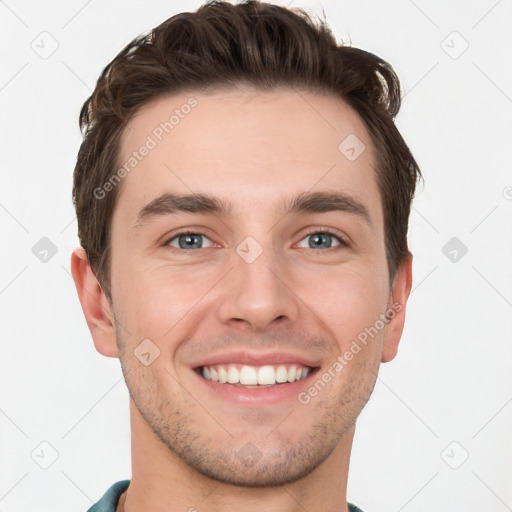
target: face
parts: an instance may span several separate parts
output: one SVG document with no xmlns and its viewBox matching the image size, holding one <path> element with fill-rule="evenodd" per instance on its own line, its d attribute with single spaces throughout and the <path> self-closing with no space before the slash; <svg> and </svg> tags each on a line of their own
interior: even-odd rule
<svg viewBox="0 0 512 512">
<path fill-rule="evenodd" d="M 120 164 L 133 163 L 121 182 L 111 230 L 111 289 L 119 355 L 129 391 L 140 417 L 173 453 L 198 472 L 220 481 L 249 486 L 281 485 L 307 475 L 331 454 L 352 426 L 372 391 L 383 352 L 394 321 L 382 322 L 393 301 L 385 253 L 382 205 L 376 182 L 375 160 L 369 135 L 358 115 L 338 98 L 285 89 L 268 92 L 248 90 L 208 93 L 185 93 L 152 101 L 132 119 L 121 140 Z M 351 134 L 351 147 L 341 144 Z"/>
</svg>

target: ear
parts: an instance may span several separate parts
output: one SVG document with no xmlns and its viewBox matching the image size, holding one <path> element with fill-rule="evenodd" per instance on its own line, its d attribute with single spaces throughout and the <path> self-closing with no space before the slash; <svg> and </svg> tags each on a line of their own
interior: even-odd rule
<svg viewBox="0 0 512 512">
<path fill-rule="evenodd" d="M 391 290 L 390 299 L 388 306 L 388 318 L 390 318 L 386 326 L 383 345 L 382 357 L 381 361 L 386 362 L 391 361 L 396 355 L 403 330 L 405 321 L 406 304 L 411 290 L 412 282 L 412 254 L 409 253 L 407 257 L 397 270 Z"/>
<path fill-rule="evenodd" d="M 78 248 L 73 251 L 71 258 L 71 270 L 83 312 L 88 326 L 92 335 L 96 349 L 100 354 L 110 357 L 118 357 L 118 350 L 116 340 L 115 326 L 113 314 L 108 300 L 96 278 L 91 268 L 86 254 L 83 248 Z"/>
</svg>

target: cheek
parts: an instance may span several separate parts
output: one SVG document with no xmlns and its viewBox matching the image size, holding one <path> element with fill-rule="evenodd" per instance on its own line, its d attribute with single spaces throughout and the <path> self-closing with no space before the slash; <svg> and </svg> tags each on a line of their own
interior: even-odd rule
<svg viewBox="0 0 512 512">
<path fill-rule="evenodd" d="M 116 310 L 121 312 L 126 324 L 126 329 L 137 339 L 151 338 L 157 342 L 166 340 L 165 345 L 169 345 L 169 341 L 174 333 L 181 332 L 189 320 L 202 305 L 201 299 L 205 296 L 217 278 L 217 274 L 209 277 L 203 273 L 199 274 L 195 271 L 190 271 L 186 269 L 166 269 L 161 266 L 156 266 L 131 263 L 131 267 L 126 264 L 124 273 L 120 268 L 113 278 L 113 293 L 115 290 Z"/>
<path fill-rule="evenodd" d="M 330 274 L 322 280 L 325 284 L 320 287 L 316 287 L 314 292 L 308 294 L 308 305 L 334 336 L 341 352 L 347 350 L 353 341 L 359 338 L 364 338 L 364 334 L 371 330 L 379 320 L 381 314 L 385 312 L 388 297 L 386 291 L 384 280 L 376 277 L 373 273 L 350 271 L 344 271 Z M 381 329 L 373 337 L 378 338 L 381 334 Z"/>
</svg>

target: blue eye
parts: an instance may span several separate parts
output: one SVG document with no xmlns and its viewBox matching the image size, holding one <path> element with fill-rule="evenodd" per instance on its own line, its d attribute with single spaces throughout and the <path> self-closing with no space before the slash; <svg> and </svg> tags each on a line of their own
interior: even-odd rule
<svg viewBox="0 0 512 512">
<path fill-rule="evenodd" d="M 172 238 L 168 243 L 170 246 L 181 249 L 199 249 L 211 246 L 211 241 L 204 235 L 196 233 L 181 233 Z M 207 240 L 209 245 L 203 245 L 203 239 Z"/>
<path fill-rule="evenodd" d="M 299 244 L 299 247 L 303 247 L 315 249 L 327 249 L 333 247 L 342 245 L 346 245 L 345 242 L 338 237 L 332 234 L 324 232 L 316 232 L 310 234 L 303 238 Z M 300 245 L 303 241 L 309 239 L 306 245 Z"/>
<path fill-rule="evenodd" d="M 214 244 L 204 234 L 189 232 L 184 232 L 177 234 L 166 243 L 166 244 L 178 249 L 189 250 L 195 250 L 210 247 Z M 327 232 L 314 232 L 304 237 L 299 243 L 297 247 L 313 249 L 328 249 L 334 247 L 348 245 L 342 238 Z"/>
</svg>

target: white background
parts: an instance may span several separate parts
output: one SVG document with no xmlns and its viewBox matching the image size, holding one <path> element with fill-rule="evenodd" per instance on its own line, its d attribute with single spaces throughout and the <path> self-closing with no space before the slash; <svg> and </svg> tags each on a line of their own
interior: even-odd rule
<svg viewBox="0 0 512 512">
<path fill-rule="evenodd" d="M 367 512 L 512 511 L 512 359 L 511 338 L 512 174 L 511 170 L 512 86 L 512 1 L 304 1 L 294 0 L 290 5 L 321 13 L 322 6 L 335 35 L 390 61 L 401 78 L 406 98 L 397 123 L 422 168 L 426 183 L 418 189 L 410 224 L 410 245 L 414 255 L 414 288 L 409 301 L 406 327 L 397 359 L 383 366 L 373 395 L 357 423 L 347 497 Z M 131 476 L 128 395 L 117 359 L 104 358 L 96 352 L 84 320 L 69 271 L 70 253 L 77 244 L 75 215 L 71 199 L 72 173 L 81 138 L 78 126 L 78 110 L 93 88 L 100 71 L 128 41 L 178 12 L 197 9 L 199 1 L 30 1 L 0 0 L 0 49 L 1 165 L 0 216 L 2 235 L 0 278 L 1 345 L 0 374 L 0 512 L 86 511 L 114 482 Z M 59 251 L 44 264 L 32 253 L 32 247 L 43 237 L 48 237 Z M 453 263 L 441 249 L 454 236 L 468 248 L 466 254 Z M 45 60 L 32 47 L 51 49 L 52 44 L 59 47 Z M 52 449 L 59 453 L 56 461 L 46 470 L 37 465 L 51 463 Z"/>
</svg>

